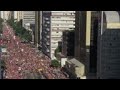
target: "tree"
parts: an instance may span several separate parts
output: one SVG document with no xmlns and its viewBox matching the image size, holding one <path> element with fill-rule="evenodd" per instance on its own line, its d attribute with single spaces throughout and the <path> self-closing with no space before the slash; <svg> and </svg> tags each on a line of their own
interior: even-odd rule
<svg viewBox="0 0 120 90">
<path fill-rule="evenodd" d="M 3 60 L 1 60 L 1 67 L 2 69 L 6 69 L 5 61 Z"/>
<path fill-rule="evenodd" d="M 58 46 L 55 51 L 55 57 L 57 57 L 57 53 L 60 52 L 60 48 Z"/>
<path fill-rule="evenodd" d="M 54 67 L 59 67 L 60 65 L 59 61 L 57 60 L 52 60 L 51 62 L 51 66 Z"/>
<path fill-rule="evenodd" d="M 2 29 L 3 25 L 2 26 L 3 20 L 4 19 L 0 18 L 0 33 L 2 33 Z"/>
<path fill-rule="evenodd" d="M 10 25 L 14 28 L 12 29 L 15 30 L 15 35 L 19 36 L 22 40 L 29 42 L 32 41 L 32 36 L 30 32 L 31 31 L 26 30 L 23 26 L 22 28 L 22 20 L 21 20 L 18 22 L 14 22 L 14 19 L 11 19 L 7 21 L 9 24 Z"/>
</svg>

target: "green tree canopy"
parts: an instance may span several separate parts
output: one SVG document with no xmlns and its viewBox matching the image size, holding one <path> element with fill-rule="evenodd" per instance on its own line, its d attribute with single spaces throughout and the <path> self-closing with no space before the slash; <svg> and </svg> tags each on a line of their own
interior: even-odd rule
<svg viewBox="0 0 120 90">
<path fill-rule="evenodd" d="M 2 28 L 3 24 L 2 26 L 3 20 L 4 19 L 0 18 L 0 33 L 2 33 Z"/>
<path fill-rule="evenodd" d="M 57 60 L 52 60 L 51 62 L 51 66 L 54 67 L 59 67 L 60 65 L 59 61 Z"/>
<path fill-rule="evenodd" d="M 3 60 L 1 60 L 1 67 L 2 69 L 6 69 L 5 61 Z"/>
<path fill-rule="evenodd" d="M 22 22 L 21 24 L 22 20 L 21 20 L 18 22 L 14 22 L 14 19 L 11 19 L 6 22 L 10 23 L 8 24 L 12 26 L 15 31 L 15 35 L 19 36 L 22 40 L 30 42 L 31 40 L 32 42 L 32 36 L 30 32 L 31 31 L 26 30 L 23 26 L 22 28 Z"/>
<path fill-rule="evenodd" d="M 55 55 L 54 53 L 55 57 L 57 57 L 57 53 L 61 52 L 60 51 L 60 48 L 58 46 L 55 51 Z"/>
</svg>

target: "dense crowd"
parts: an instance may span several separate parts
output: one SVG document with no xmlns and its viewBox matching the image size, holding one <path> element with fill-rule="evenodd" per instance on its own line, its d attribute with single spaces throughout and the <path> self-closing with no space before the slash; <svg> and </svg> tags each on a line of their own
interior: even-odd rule
<svg viewBox="0 0 120 90">
<path fill-rule="evenodd" d="M 6 44 L 7 46 L 7 50 L 9 54 L 9 56 L 5 62 L 6 67 L 4 75 L 5 75 L 5 79 L 26 79 L 26 73 L 35 73 L 37 72 L 43 75 L 45 78 L 50 79 L 66 79 L 66 78 L 62 72 L 61 72 L 59 68 L 56 68 L 50 67 L 50 59 L 46 56 L 43 54 L 37 53 L 35 48 L 32 48 L 30 44 L 21 43 L 21 41 L 19 37 L 15 36 L 14 31 L 9 25 L 5 24 L 3 28 L 4 29 L 3 31 L 3 35 L 6 39 L 7 40 Z"/>
</svg>

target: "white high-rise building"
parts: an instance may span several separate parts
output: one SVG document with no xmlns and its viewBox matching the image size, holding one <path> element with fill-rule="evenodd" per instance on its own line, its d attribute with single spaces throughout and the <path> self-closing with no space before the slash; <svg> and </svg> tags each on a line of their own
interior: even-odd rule
<svg viewBox="0 0 120 90">
<path fill-rule="evenodd" d="M 1 18 L 5 20 L 8 20 L 10 16 L 10 11 L 1 11 Z"/>
<path fill-rule="evenodd" d="M 3 20 L 3 11 L 0 11 L 0 16 Z"/>
<path fill-rule="evenodd" d="M 24 28 L 29 29 L 30 28 L 30 24 L 35 24 L 35 11 L 23 11 L 23 27 L 26 27 Z"/>
<path fill-rule="evenodd" d="M 42 37 L 42 46 L 43 52 L 47 55 L 52 59 L 55 59 L 55 51 L 58 46 L 58 43 L 62 41 L 62 32 L 65 30 L 74 30 L 75 26 L 75 11 L 43 11 L 43 15 L 42 13 L 43 18 Z"/>
<path fill-rule="evenodd" d="M 16 19 L 19 17 L 17 15 L 18 11 L 14 11 L 14 19 L 18 20 Z"/>
<path fill-rule="evenodd" d="M 14 11 L 14 18 L 15 20 L 20 21 L 22 18 L 23 20 L 23 11 Z"/>
</svg>

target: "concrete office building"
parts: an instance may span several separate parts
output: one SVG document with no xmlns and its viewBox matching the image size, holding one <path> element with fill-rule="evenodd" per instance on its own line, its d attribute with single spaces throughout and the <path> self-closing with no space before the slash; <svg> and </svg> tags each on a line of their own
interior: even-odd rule
<svg viewBox="0 0 120 90">
<path fill-rule="evenodd" d="M 19 21 L 23 19 L 23 11 L 17 11 L 17 21 Z"/>
<path fill-rule="evenodd" d="M 4 11 L 1 11 L 1 17 L 3 20 L 4 15 Z"/>
<path fill-rule="evenodd" d="M 5 20 L 8 20 L 9 19 L 11 14 L 10 15 L 10 11 L 1 11 L 1 18 Z"/>
<path fill-rule="evenodd" d="M 104 79 L 120 79 L 120 16 L 118 12 L 119 11 L 101 11 L 101 19 L 99 25 L 98 42 L 98 63 L 97 78 Z"/>
<path fill-rule="evenodd" d="M 23 19 L 23 11 L 13 11 L 13 18 L 17 21 L 19 21 Z"/>
<path fill-rule="evenodd" d="M 43 24 L 42 39 L 42 46 L 43 52 L 47 55 L 52 59 L 56 58 L 55 57 L 54 53 L 55 53 L 56 48 L 58 47 L 58 43 L 62 41 L 62 32 L 66 30 L 74 30 L 75 26 L 74 23 L 75 25 L 75 11 L 43 11 Z"/>
<path fill-rule="evenodd" d="M 65 30 L 67 31 L 63 31 L 63 35 L 62 44 L 62 54 L 67 58 L 73 58 L 74 56 L 74 47 L 75 49 L 74 44 L 75 40 L 74 39 L 75 35 L 73 34 L 75 34 L 75 30 L 69 31 Z"/>
<path fill-rule="evenodd" d="M 8 19 L 14 19 L 14 23 L 15 22 L 21 21 L 21 27 L 22 25 L 23 15 L 23 11 L 9 11 L 9 15 Z"/>
<path fill-rule="evenodd" d="M 17 15 L 18 11 L 14 11 L 14 19 L 18 20 L 16 19 L 19 17 Z"/>
<path fill-rule="evenodd" d="M 1 17 L 1 10 L 0 12 L 0 19 Z"/>
<path fill-rule="evenodd" d="M 35 24 L 35 11 L 23 11 L 23 27 L 27 29 L 30 29 L 30 24 Z"/>
<path fill-rule="evenodd" d="M 83 64 L 85 68 L 83 69 L 85 69 L 84 72 L 88 72 L 89 70 L 88 71 L 89 67 L 89 64 L 88 66 L 89 60 L 90 46 L 90 37 L 91 23 L 91 11 L 76 11 L 76 21 L 75 25 L 76 23 L 75 30 L 75 58 Z M 86 73 L 83 74 L 86 75 Z"/>
<path fill-rule="evenodd" d="M 83 74 L 88 77 L 90 74 L 94 74 L 94 77 L 97 71 L 97 39 L 98 25 L 98 21 L 99 13 L 96 11 L 76 11 L 76 20 L 75 35 L 75 58 L 81 62 L 84 66 L 85 67 L 84 70 L 85 73 Z"/>
<path fill-rule="evenodd" d="M 42 43 L 41 39 L 42 41 L 42 11 L 35 11 L 35 30 L 33 30 L 34 34 L 34 43 L 36 46 L 37 47 L 41 47 Z"/>
</svg>

